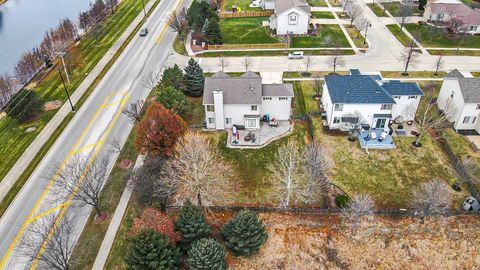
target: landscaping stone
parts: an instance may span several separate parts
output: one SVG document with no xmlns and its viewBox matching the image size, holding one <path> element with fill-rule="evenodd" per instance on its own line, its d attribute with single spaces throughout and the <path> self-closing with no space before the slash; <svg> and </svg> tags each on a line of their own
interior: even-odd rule
<svg viewBox="0 0 480 270">
<path fill-rule="evenodd" d="M 131 166 L 132 162 L 132 161 L 128 159 L 124 159 L 126 160 L 123 160 L 119 163 L 119 167 L 125 169 L 127 169 Z"/>
<path fill-rule="evenodd" d="M 63 102 L 59 100 L 55 100 L 53 101 L 49 101 L 45 103 L 43 107 L 44 109 L 44 111 L 49 111 L 54 110 L 61 107 L 63 104 Z"/>
<path fill-rule="evenodd" d="M 28 128 L 24 131 L 27 133 L 31 133 L 35 131 L 36 131 L 37 127 L 33 126 Z"/>
</svg>

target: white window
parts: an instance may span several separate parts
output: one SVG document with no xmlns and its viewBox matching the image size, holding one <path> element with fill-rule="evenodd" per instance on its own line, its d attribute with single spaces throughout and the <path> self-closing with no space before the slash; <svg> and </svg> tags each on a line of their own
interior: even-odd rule
<svg viewBox="0 0 480 270">
<path fill-rule="evenodd" d="M 469 29 L 469 31 L 476 31 L 477 30 L 477 26 L 470 26 Z"/>
<path fill-rule="evenodd" d="M 214 117 L 208 117 L 208 123 L 210 124 L 214 124 Z"/>
<path fill-rule="evenodd" d="M 340 117 L 334 117 L 333 122 L 335 124 L 341 123 L 340 122 Z"/>
<path fill-rule="evenodd" d="M 272 97 L 263 97 L 263 100 L 272 100 Z"/>
<path fill-rule="evenodd" d="M 230 117 L 226 117 L 225 120 L 226 125 L 227 124 L 231 124 L 232 122 L 232 118 Z"/>
<path fill-rule="evenodd" d="M 477 104 L 476 106 L 476 110 L 479 110 L 480 108 L 480 104 Z"/>
<path fill-rule="evenodd" d="M 381 110 L 391 110 L 392 108 L 392 104 L 382 104 L 381 106 Z"/>
<path fill-rule="evenodd" d="M 246 119 L 246 124 L 247 128 L 256 128 L 256 126 L 257 120 L 255 119 Z"/>
<path fill-rule="evenodd" d="M 408 99 L 417 99 L 417 96 L 409 96 Z"/>
<path fill-rule="evenodd" d="M 471 116 L 465 116 L 462 122 L 464 124 L 474 124 L 476 120 L 477 117 Z"/>
<path fill-rule="evenodd" d="M 295 14 L 290 14 L 289 17 L 289 24 L 297 24 L 297 15 Z"/>
<path fill-rule="evenodd" d="M 402 97 L 398 96 L 393 96 L 394 99 L 400 99 Z"/>
<path fill-rule="evenodd" d="M 442 13 L 443 14 L 438 14 L 437 19 L 440 20 L 444 18 L 444 14 Z"/>
<path fill-rule="evenodd" d="M 279 97 L 279 100 L 288 100 L 288 97 Z"/>
<path fill-rule="evenodd" d="M 251 105 L 251 111 L 257 111 L 258 107 L 257 109 L 257 105 Z"/>
<path fill-rule="evenodd" d="M 215 110 L 214 109 L 214 105 L 208 105 L 206 106 L 207 108 L 207 112 L 214 112 Z"/>
<path fill-rule="evenodd" d="M 334 106 L 334 110 L 337 111 L 343 111 L 343 104 L 335 104 Z"/>
</svg>

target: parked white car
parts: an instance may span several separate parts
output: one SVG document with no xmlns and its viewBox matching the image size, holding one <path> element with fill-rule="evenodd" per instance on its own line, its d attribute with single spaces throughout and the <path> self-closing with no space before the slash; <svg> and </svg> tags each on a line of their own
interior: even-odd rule
<svg viewBox="0 0 480 270">
<path fill-rule="evenodd" d="M 479 211 L 480 209 L 480 204 L 478 201 L 478 200 L 471 196 L 470 196 L 465 199 L 465 200 L 462 204 L 462 208 L 466 211 Z"/>
<path fill-rule="evenodd" d="M 302 51 L 295 51 L 293 52 L 288 54 L 288 59 L 303 59 L 304 57 L 304 52 Z"/>
</svg>

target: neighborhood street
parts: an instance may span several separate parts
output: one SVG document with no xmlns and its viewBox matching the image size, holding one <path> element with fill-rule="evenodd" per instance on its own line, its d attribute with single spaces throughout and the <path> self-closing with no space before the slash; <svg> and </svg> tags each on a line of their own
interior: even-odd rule
<svg viewBox="0 0 480 270">
<path fill-rule="evenodd" d="M 111 167 L 119 153 L 113 150 L 112 141 L 119 141 L 123 143 L 126 139 L 132 127 L 132 123 L 122 112 L 123 108 L 130 102 L 145 99 L 150 90 L 142 81 L 143 75 L 153 72 L 159 72 L 168 61 L 175 34 L 168 29 L 167 20 L 171 12 L 180 5 L 189 6 L 189 1 L 161 1 L 145 24 L 150 33 L 145 37 L 140 37 L 136 35 L 96 88 L 34 172 L 3 216 L 0 223 L 0 233 L 2 240 L 0 244 L 0 252 L 1 256 L 0 269 L 35 269 L 37 261 L 30 265 L 21 254 L 19 246 L 25 233 L 52 216 L 58 216 L 58 223 L 62 218 L 71 220 L 70 224 L 74 225 L 72 238 L 77 239 L 90 213 L 91 207 L 80 206 L 70 198 L 62 200 L 65 196 L 59 192 L 57 183 L 51 172 L 58 169 L 58 165 L 65 166 L 81 157 L 91 163 L 97 158 L 108 155 Z"/>
</svg>

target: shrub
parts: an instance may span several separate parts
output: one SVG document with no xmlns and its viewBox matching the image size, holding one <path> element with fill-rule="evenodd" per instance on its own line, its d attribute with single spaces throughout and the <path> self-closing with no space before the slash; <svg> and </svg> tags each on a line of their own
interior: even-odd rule
<svg viewBox="0 0 480 270">
<path fill-rule="evenodd" d="M 242 210 L 232 219 L 223 226 L 222 230 L 222 234 L 225 239 L 225 245 L 237 256 L 249 256 L 258 252 L 261 246 L 266 240 L 268 236 L 265 230 L 265 227 L 262 222 L 257 216 L 255 212 L 248 210 Z"/>
<path fill-rule="evenodd" d="M 185 84 L 183 71 L 181 70 L 177 64 L 176 63 L 173 67 L 169 67 L 164 70 L 162 78 L 160 82 L 160 86 L 163 88 L 172 87 L 178 90 L 183 91 L 185 90 Z"/>
<path fill-rule="evenodd" d="M 157 98 L 156 100 L 161 103 L 167 108 L 178 114 L 183 116 L 191 108 L 186 98 L 185 94 L 181 91 L 170 86 L 163 89 L 157 88 L 156 91 Z"/>
<path fill-rule="evenodd" d="M 15 119 L 19 122 L 25 121 L 31 118 L 35 115 L 42 110 L 42 100 L 35 91 L 31 90 L 25 90 L 20 91 L 13 95 L 11 99 L 11 103 L 6 107 L 5 111 L 7 115 Z"/>
<path fill-rule="evenodd" d="M 204 238 L 194 242 L 188 251 L 188 265 L 190 270 L 223 270 L 227 268 L 227 265 L 225 257 L 226 255 L 224 247 L 214 239 L 210 238 Z"/>
<path fill-rule="evenodd" d="M 147 229 L 152 229 L 160 233 L 167 235 L 172 243 L 174 243 L 179 240 L 180 240 L 181 236 L 179 233 L 174 231 L 174 225 L 172 220 L 167 214 L 163 213 L 157 209 L 153 208 L 145 208 L 142 213 L 140 217 L 133 219 L 133 225 L 129 233 L 132 236 L 137 234 L 140 230 Z"/>
<path fill-rule="evenodd" d="M 174 223 L 175 225 L 175 230 L 180 232 L 182 236 L 181 240 L 177 243 L 185 250 L 189 250 L 190 244 L 199 239 L 207 237 L 211 233 L 211 229 L 206 223 L 204 215 L 202 211 L 198 206 L 194 206 L 188 199 L 181 209 L 180 213 Z"/>
<path fill-rule="evenodd" d="M 348 195 L 339 195 L 335 197 L 335 203 L 337 207 L 341 208 L 345 208 L 347 205 L 350 199 Z"/>
<path fill-rule="evenodd" d="M 169 243 L 169 239 L 166 235 L 156 232 L 152 229 L 143 229 L 135 236 L 131 238 L 131 241 L 128 254 L 125 260 L 128 269 L 135 270 L 159 270 L 176 269 L 179 263 L 180 255 L 179 249 L 173 245 Z"/>
</svg>

